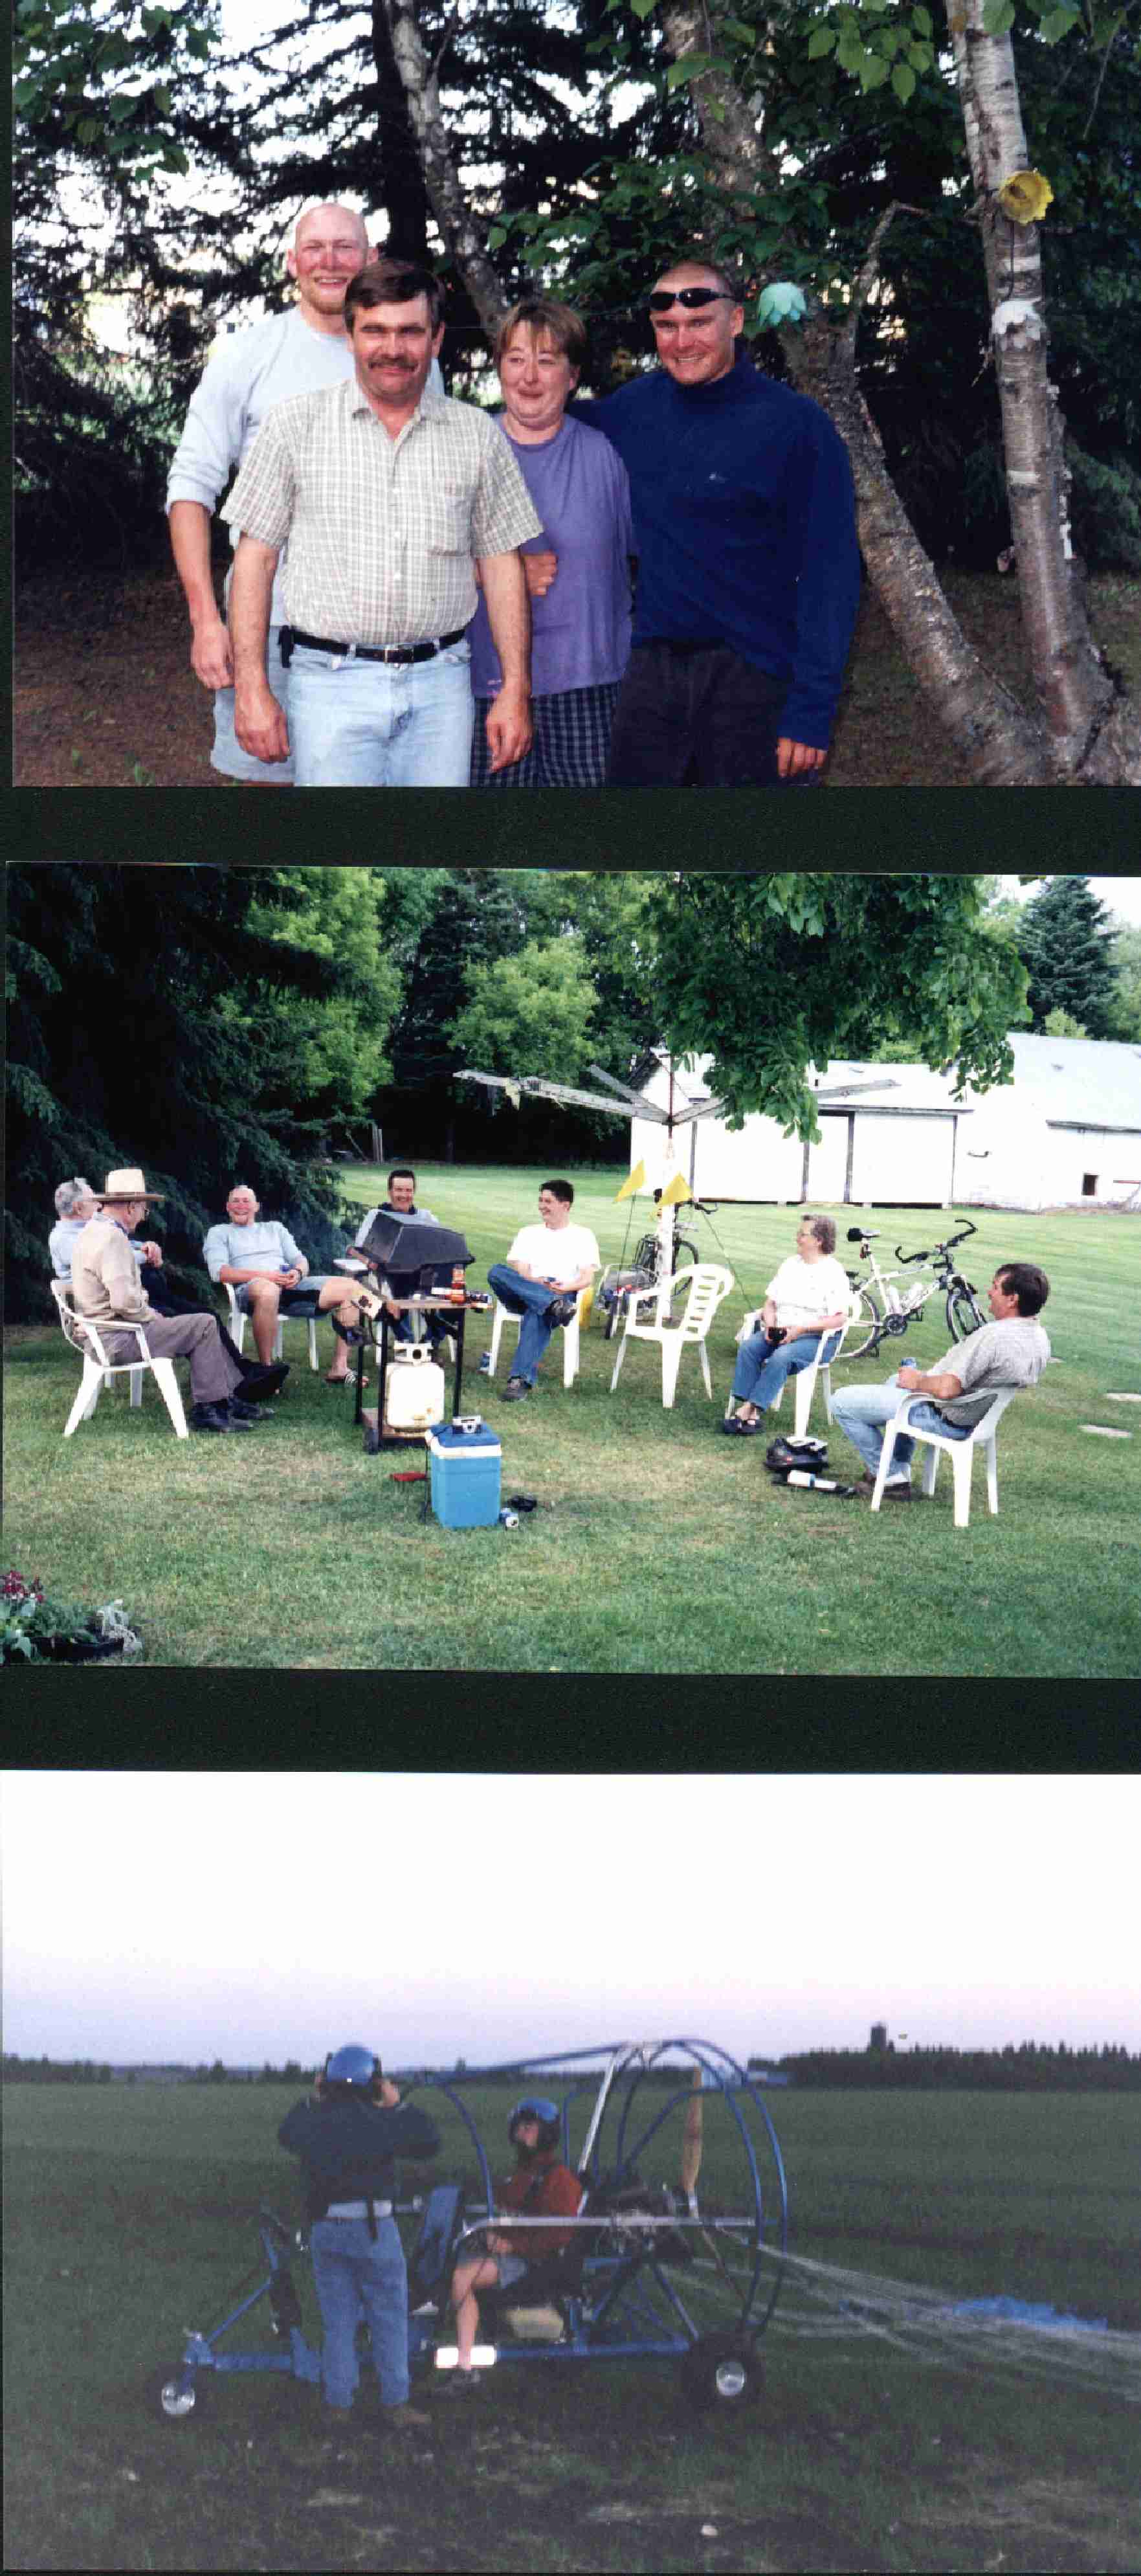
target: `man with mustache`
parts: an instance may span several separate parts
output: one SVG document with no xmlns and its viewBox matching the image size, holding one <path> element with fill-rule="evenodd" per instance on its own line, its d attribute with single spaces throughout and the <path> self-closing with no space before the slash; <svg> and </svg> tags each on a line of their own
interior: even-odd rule
<svg viewBox="0 0 1141 2576">
<path fill-rule="evenodd" d="M 269 766 L 243 751 L 234 729 L 233 659 L 226 618 L 217 606 L 211 562 L 210 523 L 220 497 L 274 405 L 299 393 L 340 382 L 353 374 L 353 358 L 344 323 L 344 297 L 349 280 L 370 258 L 364 217 L 338 203 L 322 203 L 301 214 L 285 264 L 298 289 L 296 303 L 248 330 L 222 340 L 196 389 L 169 475 L 167 505 L 173 554 L 192 623 L 191 665 L 200 683 L 214 693 L 215 735 L 210 764 L 224 775 L 248 783 L 291 785 L 293 767 L 287 759 Z M 287 704 L 288 677 L 280 665 L 279 637 L 284 610 L 279 583 L 272 598 L 268 652 L 272 684 Z M 444 387 L 437 360 L 428 379 L 442 396 Z"/>
<path fill-rule="evenodd" d="M 384 257 L 363 268 L 346 291 L 344 312 L 354 365 L 353 380 L 282 405 L 266 420 L 223 512 L 239 535 L 231 603 L 238 741 L 254 758 L 271 765 L 293 754 L 296 783 L 315 786 L 467 786 L 473 725 L 467 629 L 477 603 L 477 569 L 503 677 L 485 720 L 493 770 L 522 758 L 531 741 L 528 607 L 520 544 L 542 531 L 510 449 L 487 413 L 433 394 L 427 377 L 443 338 L 442 288 L 431 270 L 416 262 Z M 290 672 L 289 716 L 270 686 L 265 652 L 275 574 L 286 544 L 282 653 Z"/>
</svg>

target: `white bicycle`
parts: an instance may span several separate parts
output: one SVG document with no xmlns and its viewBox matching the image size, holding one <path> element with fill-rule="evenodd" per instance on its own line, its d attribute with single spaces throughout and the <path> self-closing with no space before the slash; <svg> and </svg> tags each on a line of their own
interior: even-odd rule
<svg viewBox="0 0 1141 2576">
<path fill-rule="evenodd" d="M 973 1285 L 953 1266 L 953 1249 L 978 1230 L 967 1220 L 961 1231 L 947 1241 L 907 1255 L 896 1246 L 900 1271 L 883 1271 L 871 1247 L 879 1235 L 873 1230 L 860 1227 L 848 1228 L 848 1241 L 859 1245 L 861 1261 L 868 1266 L 863 1273 L 851 1270 L 847 1273 L 860 1308 L 838 1360 L 840 1365 L 877 1352 L 883 1339 L 908 1334 L 917 1326 L 930 1299 L 943 1294 L 947 1327 L 953 1342 L 962 1341 L 986 1322 Z M 926 1261 L 933 1264 L 934 1275 L 903 1280 L 901 1271 Z"/>
</svg>

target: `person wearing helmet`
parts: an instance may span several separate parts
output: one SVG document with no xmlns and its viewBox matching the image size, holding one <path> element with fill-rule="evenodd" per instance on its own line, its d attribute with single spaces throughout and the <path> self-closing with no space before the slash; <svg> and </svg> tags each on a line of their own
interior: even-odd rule
<svg viewBox="0 0 1141 2576">
<path fill-rule="evenodd" d="M 278 2128 L 279 2142 L 303 2161 L 315 2285 L 324 2327 L 322 2378 L 326 2403 L 339 2412 L 351 2408 L 358 2382 L 354 2332 L 362 2309 L 367 2322 L 385 2424 L 401 2430 L 426 2425 L 429 2419 L 408 2404 L 407 2280 L 403 2250 L 393 2211 L 396 2157 L 422 2160 L 438 2153 L 440 2138 L 434 2122 L 419 2108 L 401 2103 L 397 2086 L 383 2076 L 380 2058 L 369 2048 L 351 2043 L 330 2055 L 315 2080 L 314 2095 L 295 2105 Z"/>
<path fill-rule="evenodd" d="M 458 2263 L 453 2274 L 450 2293 L 457 2324 L 457 2368 L 447 2376 L 442 2393 L 454 2397 L 470 2396 L 480 2384 L 471 2360 L 480 2317 L 475 2291 L 495 2286 L 504 2290 L 526 2281 L 528 2296 L 550 2296 L 551 2283 L 542 2279 L 553 2261 L 573 2240 L 573 2228 L 485 2230 L 486 2253 Z M 542 2097 L 523 2097 L 509 2115 L 508 2136 L 516 2151 L 516 2171 L 498 2187 L 499 2205 L 529 2219 L 578 2216 L 585 2185 L 559 2158 L 561 2123 L 557 2104 Z"/>
</svg>

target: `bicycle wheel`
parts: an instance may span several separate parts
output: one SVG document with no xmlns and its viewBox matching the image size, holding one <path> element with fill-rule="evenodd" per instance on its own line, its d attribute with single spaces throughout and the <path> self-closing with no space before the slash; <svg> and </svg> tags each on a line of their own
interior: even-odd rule
<svg viewBox="0 0 1141 2576">
<path fill-rule="evenodd" d="M 873 1291 L 866 1287 L 859 1290 L 859 1315 L 850 1328 L 850 1335 L 839 1355 L 837 1366 L 876 1351 L 884 1319 L 882 1304 Z"/>
<path fill-rule="evenodd" d="M 982 1326 L 985 1320 L 977 1304 L 973 1291 L 963 1282 L 951 1289 L 946 1297 L 946 1320 L 953 1340 L 957 1342 L 964 1340 Z"/>
</svg>

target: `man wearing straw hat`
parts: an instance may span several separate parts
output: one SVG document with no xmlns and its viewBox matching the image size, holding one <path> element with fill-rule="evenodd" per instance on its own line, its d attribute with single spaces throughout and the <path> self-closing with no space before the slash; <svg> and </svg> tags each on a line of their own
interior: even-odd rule
<svg viewBox="0 0 1141 2576">
<path fill-rule="evenodd" d="M 162 1194 L 147 1190 L 142 1169 L 130 1167 L 108 1173 L 104 1189 L 94 1193 L 98 1209 L 75 1241 L 71 1257 L 71 1282 L 77 1315 L 99 1325 L 112 1363 L 125 1363 L 138 1354 L 134 1333 L 115 1332 L 115 1324 L 143 1326 L 152 1356 L 189 1358 L 192 1402 L 190 1429 L 214 1433 L 237 1431 L 269 1416 L 257 1397 L 278 1391 L 280 1372 L 270 1369 L 244 1375 L 222 1343 L 217 1315 L 205 1312 L 172 1317 L 159 1317 L 146 1295 L 129 1239 L 150 1205 L 161 1201 Z"/>
</svg>

